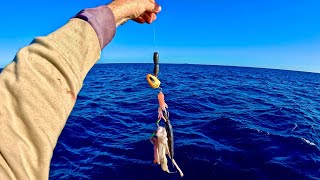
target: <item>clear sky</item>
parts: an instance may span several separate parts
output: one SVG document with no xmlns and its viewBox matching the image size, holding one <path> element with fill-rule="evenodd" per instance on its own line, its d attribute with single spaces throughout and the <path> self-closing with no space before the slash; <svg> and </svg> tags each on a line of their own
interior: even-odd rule
<svg viewBox="0 0 320 180">
<path fill-rule="evenodd" d="M 156 48 L 154 48 L 153 25 L 141 25 L 130 22 L 118 28 L 114 39 L 111 44 L 104 49 L 99 63 L 115 63 L 119 62 L 138 63 L 152 63 L 152 56 L 155 49 L 160 52 L 160 62 L 169 63 L 213 64 L 287 69 L 305 71 L 320 72 L 320 0 L 270 0 L 266 1 L 248 0 L 201 0 L 197 1 L 181 0 L 160 0 L 156 1 L 162 6 L 163 11 L 159 15 L 155 24 L 156 36 Z M 71 17 L 83 8 L 92 7 L 110 2 L 101 0 L 81 0 L 77 1 L 63 0 L 48 1 L 32 0 L 24 1 L 18 0 L 1 1 L 0 52 L 0 67 L 3 67 L 11 61 L 18 50 L 31 42 L 34 37 L 46 35 L 63 25 Z"/>
</svg>

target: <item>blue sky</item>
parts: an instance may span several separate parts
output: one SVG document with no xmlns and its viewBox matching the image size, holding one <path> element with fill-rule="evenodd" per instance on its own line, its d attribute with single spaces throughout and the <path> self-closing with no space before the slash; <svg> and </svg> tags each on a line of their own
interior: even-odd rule
<svg viewBox="0 0 320 180">
<path fill-rule="evenodd" d="M 152 55 L 154 50 L 160 51 L 160 62 L 168 63 L 210 64 L 258 67 L 320 72 L 320 0 L 270 0 L 266 1 L 246 0 L 226 0 L 222 1 L 208 0 L 202 1 L 160 0 L 156 2 L 164 7 L 155 24 L 156 36 L 156 48 L 154 49 L 152 25 L 141 25 L 130 22 L 118 28 L 114 39 L 111 44 L 104 49 L 99 63 L 115 63 L 120 62 L 137 63 L 152 63 Z M 19 49 L 29 44 L 34 37 L 46 35 L 63 25 L 71 17 L 83 8 L 92 7 L 110 2 L 111 1 L 93 0 L 67 1 L 63 0 L 48 1 L 32 0 L 26 1 L 16 0 L 2 2 L 0 37 L 0 67 L 4 66 L 10 62 Z"/>
</svg>

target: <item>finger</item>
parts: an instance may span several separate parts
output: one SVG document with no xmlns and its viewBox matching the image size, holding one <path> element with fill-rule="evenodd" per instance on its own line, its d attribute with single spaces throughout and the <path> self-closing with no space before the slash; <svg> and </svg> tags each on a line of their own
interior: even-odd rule
<svg viewBox="0 0 320 180">
<path fill-rule="evenodd" d="M 150 22 L 151 24 L 153 20 L 152 17 L 148 14 L 150 13 L 144 13 L 142 16 L 146 23 L 150 24 Z"/>
<path fill-rule="evenodd" d="M 141 24 L 145 23 L 145 21 L 143 17 L 141 16 L 132 20 L 134 20 L 134 21 Z"/>
<path fill-rule="evenodd" d="M 155 13 L 159 13 L 161 10 L 161 6 L 155 3 L 154 1 L 150 0 L 148 4 L 147 3 L 146 11 L 152 12 Z"/>
<path fill-rule="evenodd" d="M 155 13 L 149 12 L 145 12 L 145 14 L 147 14 L 151 19 L 152 21 L 154 18 Z"/>
<path fill-rule="evenodd" d="M 156 13 L 148 12 L 145 13 L 147 14 L 151 17 L 152 21 L 156 20 L 157 16 L 156 17 Z"/>
</svg>

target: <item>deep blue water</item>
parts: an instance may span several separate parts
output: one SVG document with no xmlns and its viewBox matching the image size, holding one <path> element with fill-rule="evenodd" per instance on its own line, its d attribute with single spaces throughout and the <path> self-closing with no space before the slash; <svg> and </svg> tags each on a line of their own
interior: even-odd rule
<svg viewBox="0 0 320 180">
<path fill-rule="evenodd" d="M 159 76 L 169 109 L 175 137 L 175 159 L 185 174 L 185 179 L 320 179 L 320 74 L 278 70 L 232 67 L 193 65 L 171 65 L 161 64 Z M 87 76 L 74 108 L 60 137 L 51 162 L 50 179 L 146 179 L 150 180 L 159 179 L 181 179 L 178 174 L 168 174 L 162 171 L 160 166 L 153 164 L 153 146 L 148 139 L 156 127 L 157 111 L 158 106 L 157 97 L 158 91 L 149 88 L 145 78 L 146 74 L 151 73 L 153 68 L 153 64 L 105 64 L 95 66 Z M 170 162 L 168 167 L 173 170 Z"/>
</svg>

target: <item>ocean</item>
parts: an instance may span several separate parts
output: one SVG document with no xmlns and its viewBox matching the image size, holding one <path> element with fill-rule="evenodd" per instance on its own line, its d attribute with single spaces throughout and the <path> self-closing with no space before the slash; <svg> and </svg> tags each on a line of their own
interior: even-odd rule
<svg viewBox="0 0 320 180">
<path fill-rule="evenodd" d="M 158 105 L 157 96 L 158 91 L 150 88 L 146 81 L 146 74 L 153 72 L 153 64 L 97 64 L 89 73 L 85 80 L 75 106 L 60 137 L 54 152 L 50 169 L 50 179 L 146 179 L 150 180 L 161 179 L 280 179 L 320 179 L 320 74 L 282 70 L 206 65 L 188 65 L 160 64 L 160 72 L 159 77 L 166 101 L 169 107 L 171 123 L 173 127 L 175 140 L 175 159 L 184 173 L 184 177 L 180 178 L 178 173 L 169 174 L 162 171 L 160 166 L 153 163 L 153 146 L 148 139 L 156 128 L 157 112 Z M 168 166 L 171 171 L 176 171 L 169 160 Z"/>
</svg>

